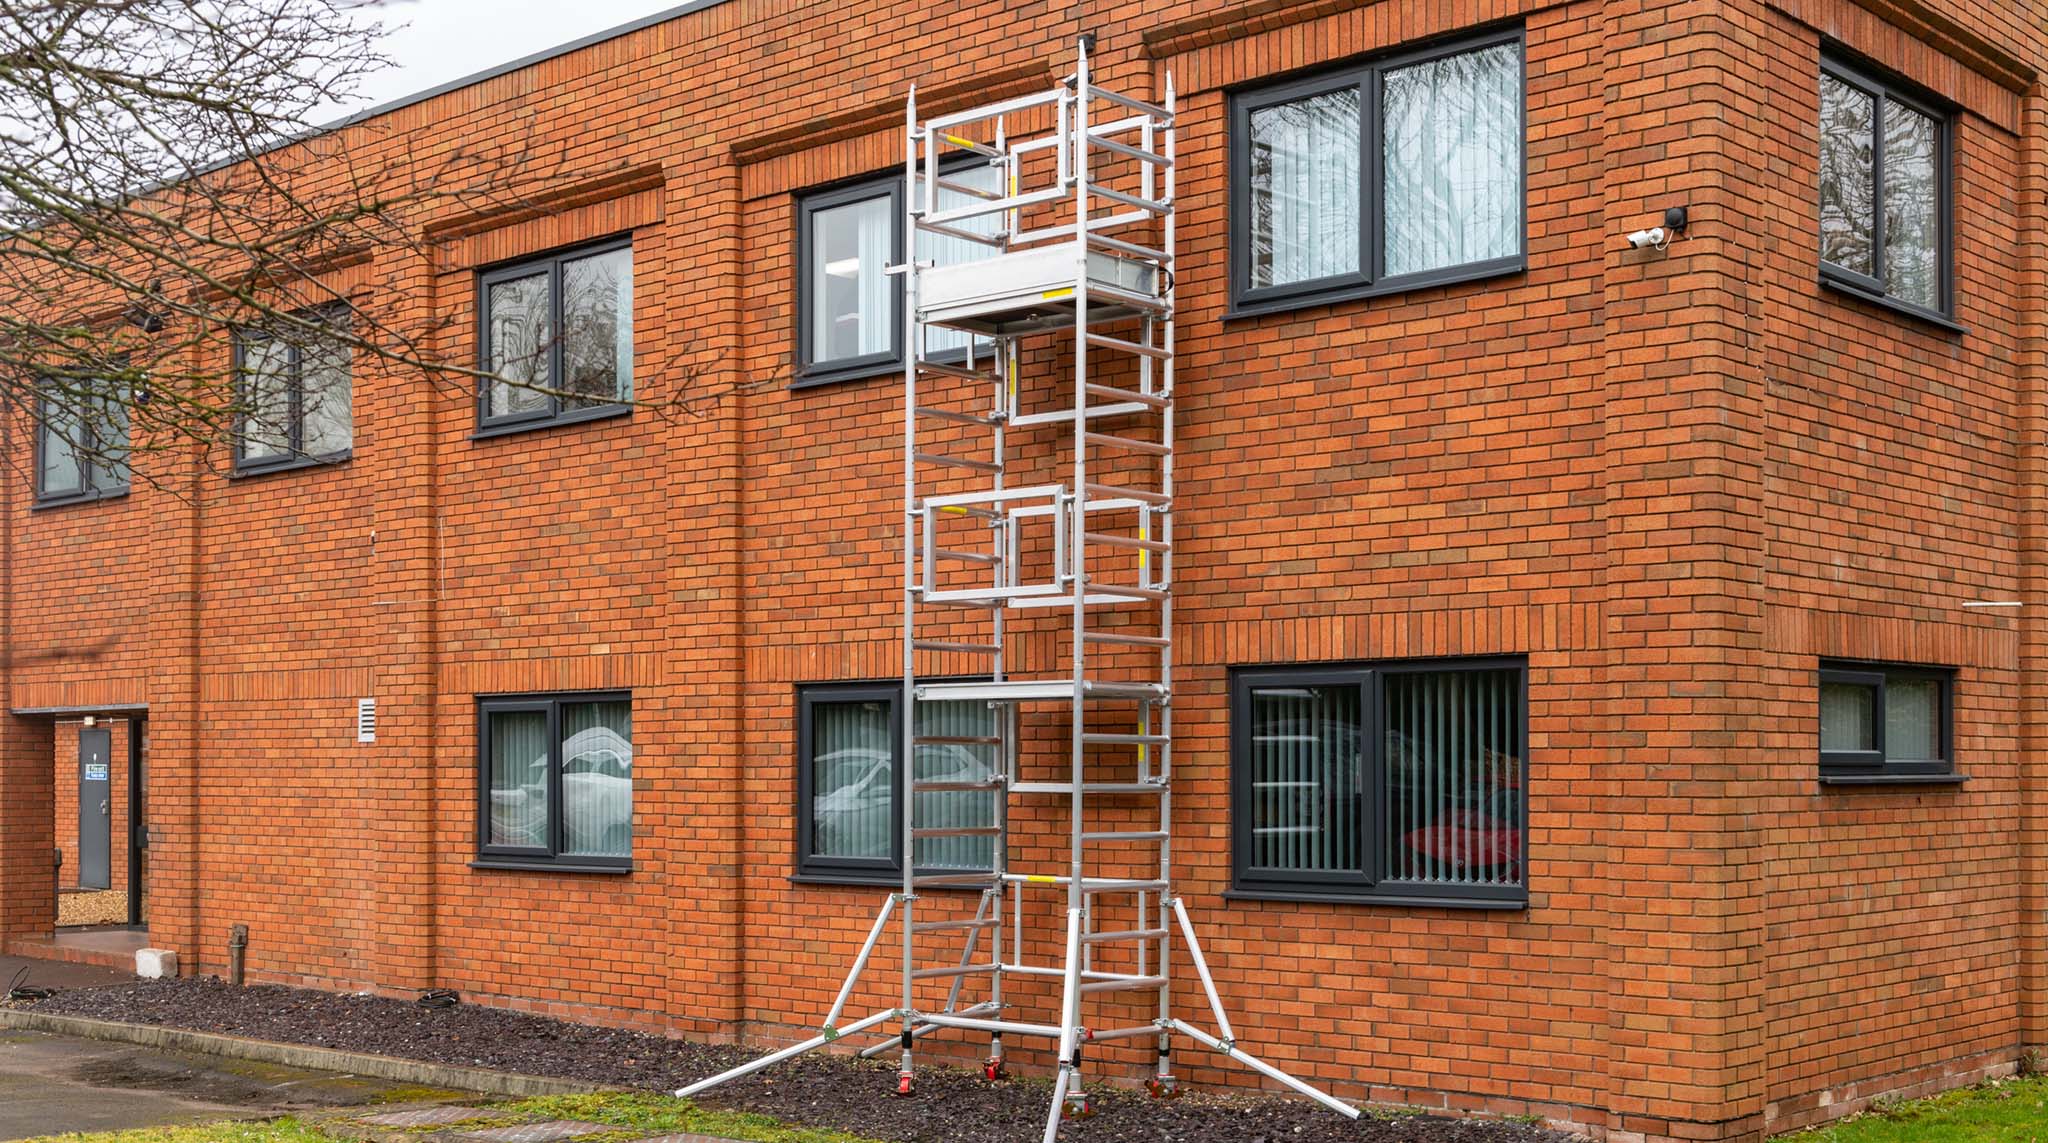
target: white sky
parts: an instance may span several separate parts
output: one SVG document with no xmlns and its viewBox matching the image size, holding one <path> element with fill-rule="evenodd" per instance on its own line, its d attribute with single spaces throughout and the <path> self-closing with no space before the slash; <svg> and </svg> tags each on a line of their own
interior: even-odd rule
<svg viewBox="0 0 2048 1143">
<path fill-rule="evenodd" d="M 676 6 L 681 0 L 384 0 L 372 15 L 392 30 L 382 42 L 383 52 L 396 64 L 368 79 L 360 98 L 328 115 L 315 116 L 316 122 L 415 93 Z"/>
</svg>

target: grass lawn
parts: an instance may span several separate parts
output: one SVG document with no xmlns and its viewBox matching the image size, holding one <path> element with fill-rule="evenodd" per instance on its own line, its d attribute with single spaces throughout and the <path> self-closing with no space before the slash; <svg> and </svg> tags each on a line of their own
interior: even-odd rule
<svg viewBox="0 0 2048 1143">
<path fill-rule="evenodd" d="M 762 1115 L 702 1108 L 683 1100 L 649 1094 L 629 1093 L 556 1097 L 476 1104 L 508 1122 L 538 1119 L 568 1119 L 616 1125 L 619 1132 L 595 1140 L 627 1140 L 666 1133 L 693 1132 L 755 1143 L 877 1143 L 842 1131 L 792 1126 Z M 149 1128 L 118 1132 L 48 1136 L 23 1143 L 330 1143 L 350 1137 L 341 1129 L 348 1116 L 335 1120 L 323 1114 L 317 1122 L 291 1116 L 260 1122 L 227 1122 L 186 1127 Z M 366 1107 L 349 1114 L 374 1115 L 377 1107 Z"/>
<path fill-rule="evenodd" d="M 1891 1106 L 1825 1127 L 1780 1138 L 1773 1143 L 2048 1143 L 2048 1077 L 1992 1081 L 1932 1097 Z"/>
</svg>

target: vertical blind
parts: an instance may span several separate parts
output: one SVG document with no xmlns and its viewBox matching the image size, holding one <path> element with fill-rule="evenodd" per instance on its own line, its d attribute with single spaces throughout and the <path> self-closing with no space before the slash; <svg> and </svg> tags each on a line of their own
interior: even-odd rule
<svg viewBox="0 0 2048 1143">
<path fill-rule="evenodd" d="M 926 782 L 981 782 L 995 774 L 996 752 L 992 745 L 951 743 L 920 745 L 915 750 L 914 780 Z M 915 793 L 914 820 L 923 828 L 971 828 L 995 825 L 994 791 L 926 791 Z M 996 732 L 994 711 L 984 702 L 922 702 L 915 704 L 916 735 L 920 737 L 993 737 Z M 986 869 L 993 867 L 994 837 L 918 838 L 914 847 L 914 860 L 919 867 Z"/>
<path fill-rule="evenodd" d="M 1286 285 L 1358 271 L 1361 173 L 1360 94 L 1357 88 L 1345 88 L 1257 109 L 1250 113 L 1250 286 L 1257 288 Z"/>
<path fill-rule="evenodd" d="M 897 779 L 894 766 L 900 747 L 893 734 L 890 704 L 882 700 L 810 703 L 811 730 L 812 852 L 817 857 L 885 861 L 896 860 Z M 985 780 L 994 773 L 995 750 L 986 744 L 922 744 L 916 750 L 915 781 L 962 782 Z M 917 825 L 930 828 L 986 827 L 994 824 L 995 803 L 993 791 L 914 791 Z M 985 703 L 916 703 L 916 734 L 920 737 L 989 737 L 995 734 L 995 715 Z M 994 838 L 988 837 L 918 838 L 914 854 L 918 866 L 978 869 L 992 866 Z"/>
<path fill-rule="evenodd" d="M 630 701 L 563 704 L 561 711 L 563 852 L 571 855 L 630 857 L 632 761 Z"/>
<path fill-rule="evenodd" d="M 894 837 L 890 770 L 893 747 L 889 706 L 884 701 L 818 702 L 809 706 L 811 721 L 812 850 L 820 857 L 890 860 Z"/>
<path fill-rule="evenodd" d="M 1885 756 L 1887 760 L 1910 761 L 1928 761 L 1940 759 L 1944 752 L 1940 747 L 1941 685 L 1936 679 L 1887 679 L 1885 690 Z"/>
<path fill-rule="evenodd" d="M 1302 873 L 1363 872 L 1362 827 L 1363 800 L 1362 717 L 1357 686 L 1263 688 L 1253 691 L 1250 766 L 1252 862 L 1257 867 Z"/>
<path fill-rule="evenodd" d="M 288 455 L 291 445 L 290 346 L 281 339 L 261 338 L 244 342 L 240 376 L 242 416 L 238 441 L 242 458 L 248 460 Z"/>
<path fill-rule="evenodd" d="M 1822 751 L 1841 752 L 1871 751 L 1875 749 L 1875 690 L 1871 686 L 1839 682 L 1822 684 L 1820 692 L 1820 713 L 1821 747 Z"/>
<path fill-rule="evenodd" d="M 496 846 L 548 849 L 548 768 L 550 752 L 546 711 L 492 711 L 489 720 L 489 844 Z"/>
<path fill-rule="evenodd" d="M 1384 231 L 1384 273 L 1390 276 L 1442 268 L 1514 255 L 1520 249 L 1522 101 L 1519 45 L 1509 43 L 1385 71 L 1383 79 Z"/>
<path fill-rule="evenodd" d="M 896 221 L 889 196 L 885 195 L 819 211 L 811 217 L 814 230 L 812 278 L 812 357 L 821 362 L 889 351 L 892 344 L 893 280 L 884 273 L 892 253 Z"/>
<path fill-rule="evenodd" d="M 1522 815 L 1520 677 L 1514 670 L 1392 673 L 1384 676 L 1385 761 L 1384 879 L 1438 885 L 1513 886 L 1521 883 Z"/>
<path fill-rule="evenodd" d="M 1514 887 L 1522 884 L 1522 684 L 1518 669 L 1361 673 L 1361 684 L 1252 687 L 1249 692 L 1248 786 L 1249 865 L 1262 873 L 1308 882 L 1378 881 L 1438 886 Z M 1383 734 L 1375 744 L 1367 730 L 1364 696 L 1377 686 Z"/>
</svg>

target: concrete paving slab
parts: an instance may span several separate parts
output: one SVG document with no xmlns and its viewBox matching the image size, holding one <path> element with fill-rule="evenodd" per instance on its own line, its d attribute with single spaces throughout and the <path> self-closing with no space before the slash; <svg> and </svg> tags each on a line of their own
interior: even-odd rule
<svg viewBox="0 0 2048 1143">
<path fill-rule="evenodd" d="M 0 1140 L 15 1140 L 65 1132 L 117 1130 L 231 1118 L 258 1118 L 286 1112 L 371 1104 L 400 1085 L 353 1076 L 17 1030 L 0 1031 Z"/>
<path fill-rule="evenodd" d="M 438 1107 L 392 1112 L 361 1117 L 355 1121 L 374 1126 L 401 1127 L 442 1126 L 486 1117 L 493 1114 L 485 1109 L 462 1106 L 444 1106 Z"/>
<path fill-rule="evenodd" d="M 597 1123 L 561 1120 L 521 1124 L 461 1133 L 456 1137 L 468 1143 L 556 1143 L 582 1136 L 618 1131 L 618 1127 Z"/>
</svg>

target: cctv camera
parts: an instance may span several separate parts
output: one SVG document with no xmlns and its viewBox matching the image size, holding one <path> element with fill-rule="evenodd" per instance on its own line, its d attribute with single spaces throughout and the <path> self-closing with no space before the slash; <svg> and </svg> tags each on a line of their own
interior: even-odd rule
<svg viewBox="0 0 2048 1143">
<path fill-rule="evenodd" d="M 1639 249 L 1649 247 L 1662 248 L 1667 242 L 1667 230 L 1662 227 L 1655 227 L 1645 230 L 1637 231 L 1627 235 L 1627 241 L 1634 247 Z"/>
</svg>

